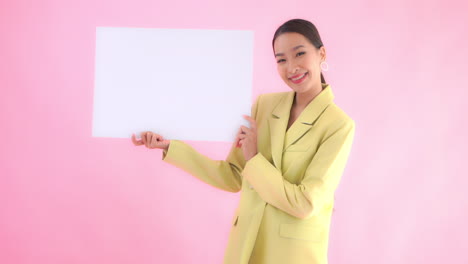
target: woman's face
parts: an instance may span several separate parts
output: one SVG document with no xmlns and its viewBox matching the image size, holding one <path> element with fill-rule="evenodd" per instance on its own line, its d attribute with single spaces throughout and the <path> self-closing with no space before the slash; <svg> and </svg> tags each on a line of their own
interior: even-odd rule
<svg viewBox="0 0 468 264">
<path fill-rule="evenodd" d="M 321 72 L 320 63 L 325 60 L 326 56 L 324 47 L 317 49 L 301 34 L 287 32 L 289 33 L 284 33 L 277 37 L 274 43 L 274 52 L 277 65 L 277 70 L 283 81 L 297 93 L 302 93 L 319 89 L 321 90 L 321 79 L 320 74 Z"/>
</svg>

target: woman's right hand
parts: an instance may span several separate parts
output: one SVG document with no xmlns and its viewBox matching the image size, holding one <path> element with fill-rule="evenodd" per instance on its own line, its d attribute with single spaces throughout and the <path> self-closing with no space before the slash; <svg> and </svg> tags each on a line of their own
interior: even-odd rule
<svg viewBox="0 0 468 264">
<path fill-rule="evenodd" d="M 170 140 L 164 139 L 161 135 L 148 131 L 140 133 L 142 139 L 138 140 L 136 139 L 135 134 L 132 134 L 132 141 L 135 146 L 145 145 L 146 147 L 150 149 L 154 149 L 156 148 L 168 150 L 169 144 L 170 144 Z"/>
</svg>

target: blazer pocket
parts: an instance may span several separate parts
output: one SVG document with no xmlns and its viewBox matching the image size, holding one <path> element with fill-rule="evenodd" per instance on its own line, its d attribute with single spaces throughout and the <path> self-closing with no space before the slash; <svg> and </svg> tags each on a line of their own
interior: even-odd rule
<svg viewBox="0 0 468 264">
<path fill-rule="evenodd" d="M 326 227 L 319 227 L 303 225 L 293 224 L 280 224 L 280 236 L 282 237 L 302 240 L 314 242 L 321 242 L 326 240 Z"/>
</svg>

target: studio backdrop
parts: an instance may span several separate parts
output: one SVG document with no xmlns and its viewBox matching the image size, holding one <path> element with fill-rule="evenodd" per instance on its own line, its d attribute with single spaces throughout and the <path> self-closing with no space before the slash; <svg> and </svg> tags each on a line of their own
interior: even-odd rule
<svg viewBox="0 0 468 264">
<path fill-rule="evenodd" d="M 276 27 L 293 18 L 308 19 L 317 26 L 327 51 L 328 71 L 323 74 L 333 88 L 336 103 L 356 122 L 355 139 L 349 160 L 336 194 L 328 253 L 331 264 L 411 264 L 468 263 L 468 199 L 466 193 L 468 174 L 466 167 L 468 95 L 467 61 L 468 57 L 467 4 L 462 1 L 406 1 L 217 1 L 205 0 L 39 1 L 12 0 L 0 2 L 0 264 L 123 263 L 221 263 L 239 193 L 224 192 L 207 185 L 185 172 L 162 161 L 162 150 L 133 146 L 129 133 L 150 130 L 169 139 L 179 139 L 176 126 L 185 125 L 199 117 L 205 123 L 197 132 L 218 131 L 207 137 L 187 138 L 186 142 L 210 158 L 225 160 L 236 132 L 235 128 L 242 124 L 241 114 L 247 114 L 255 98 L 262 93 L 290 91 L 277 73 L 271 42 Z M 208 110 L 187 120 L 163 117 L 176 108 L 189 114 L 191 96 L 199 96 L 209 88 L 213 97 L 205 97 Z M 150 35 L 138 35 L 148 53 L 138 49 L 135 32 L 162 30 L 189 31 L 181 37 L 166 37 L 168 42 L 155 41 Z M 106 29 L 131 29 L 123 40 L 113 39 Z M 224 124 L 208 121 L 217 119 L 218 110 L 233 114 Z M 136 66 L 113 62 L 119 53 Z M 237 109 L 227 106 L 233 96 L 239 96 Z M 198 41 L 213 36 L 212 48 Z M 166 53 L 156 53 L 161 46 L 169 43 Z M 158 93 L 144 94 L 145 89 L 157 89 Z M 169 102 L 169 108 L 155 108 L 160 104 Z M 216 36 L 202 35 L 207 32 L 219 32 Z M 191 49 L 199 44 L 200 54 Z M 204 81 L 208 86 L 199 88 Z"/>
</svg>

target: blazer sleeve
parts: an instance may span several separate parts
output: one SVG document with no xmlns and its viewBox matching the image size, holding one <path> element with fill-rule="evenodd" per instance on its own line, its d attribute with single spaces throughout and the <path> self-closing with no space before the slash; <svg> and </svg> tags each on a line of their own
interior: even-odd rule
<svg viewBox="0 0 468 264">
<path fill-rule="evenodd" d="M 242 185 L 242 174 L 241 174 L 246 162 L 241 148 L 237 148 L 234 141 L 232 145 L 226 160 L 214 160 L 198 152 L 188 144 L 179 140 L 171 140 L 168 150 L 163 150 L 163 155 L 162 160 L 175 166 L 185 171 L 208 184 L 219 189 L 231 192 L 239 192 Z M 258 106 L 259 96 L 252 106 L 251 115 L 255 120 L 256 117 Z"/>
<path fill-rule="evenodd" d="M 293 184 L 284 179 L 281 172 L 275 167 L 260 153 L 248 160 L 242 173 L 243 177 L 251 184 L 264 201 L 289 214 L 298 218 L 305 219 L 317 214 L 326 205 L 333 201 L 334 192 L 339 182 L 350 152 L 354 136 L 355 124 L 353 120 L 349 120 L 337 127 L 322 143 L 311 161 L 307 166 L 303 180 L 300 184 Z"/>
</svg>

